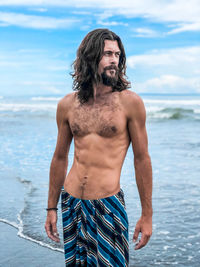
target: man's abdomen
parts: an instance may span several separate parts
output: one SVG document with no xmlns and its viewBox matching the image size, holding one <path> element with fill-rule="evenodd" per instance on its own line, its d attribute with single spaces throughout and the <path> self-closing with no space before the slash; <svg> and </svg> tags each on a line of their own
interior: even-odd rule
<svg viewBox="0 0 200 267">
<path fill-rule="evenodd" d="M 114 195 L 115 194 L 120 191 L 120 172 L 115 170 L 108 170 L 95 168 L 97 169 L 91 168 L 87 172 L 78 170 L 73 163 L 73 165 L 69 173 L 66 178 L 64 185 L 65 190 L 73 196 L 77 198 L 86 199 L 96 199 L 103 198 Z"/>
</svg>

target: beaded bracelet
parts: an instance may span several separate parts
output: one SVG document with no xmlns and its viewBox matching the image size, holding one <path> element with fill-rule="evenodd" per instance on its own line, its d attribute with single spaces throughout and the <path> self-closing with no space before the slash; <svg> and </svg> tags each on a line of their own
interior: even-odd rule
<svg viewBox="0 0 200 267">
<path fill-rule="evenodd" d="M 46 208 L 47 211 L 53 210 L 57 211 L 59 209 L 57 208 Z"/>
</svg>

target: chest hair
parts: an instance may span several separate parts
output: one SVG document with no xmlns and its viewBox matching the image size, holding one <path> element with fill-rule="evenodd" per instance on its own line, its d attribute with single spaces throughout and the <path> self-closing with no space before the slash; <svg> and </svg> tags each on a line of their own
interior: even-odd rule
<svg viewBox="0 0 200 267">
<path fill-rule="evenodd" d="M 104 98 L 99 100 L 95 103 L 91 104 L 92 103 L 79 104 L 81 103 L 76 103 L 74 108 L 72 117 L 70 123 L 71 130 L 73 135 L 76 136 L 82 137 L 91 133 L 95 133 L 101 136 L 106 137 L 111 137 L 117 134 L 119 130 L 118 120 L 118 116 L 120 112 L 121 108 L 118 100 L 114 96 L 113 98 L 109 97 L 110 98 Z"/>
</svg>

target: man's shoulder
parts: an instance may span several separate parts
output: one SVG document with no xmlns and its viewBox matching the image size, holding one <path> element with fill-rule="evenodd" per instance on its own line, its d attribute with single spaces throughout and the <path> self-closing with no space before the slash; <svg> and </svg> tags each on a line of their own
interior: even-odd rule
<svg viewBox="0 0 200 267">
<path fill-rule="evenodd" d="M 66 95 L 62 98 L 59 101 L 57 105 L 57 120 L 68 120 L 70 116 L 70 111 L 74 110 L 73 109 L 73 104 L 75 101 L 76 96 L 76 92 L 73 92 Z"/>
<path fill-rule="evenodd" d="M 58 105 L 58 109 L 67 109 L 74 103 L 76 96 L 76 92 L 72 92 L 66 95 L 62 98 L 59 100 Z"/>
<path fill-rule="evenodd" d="M 122 103 L 128 108 L 129 107 L 133 107 L 131 108 L 136 107 L 142 106 L 144 105 L 143 102 L 142 98 L 136 93 L 128 89 L 124 90 L 120 92 L 121 94 Z"/>
</svg>

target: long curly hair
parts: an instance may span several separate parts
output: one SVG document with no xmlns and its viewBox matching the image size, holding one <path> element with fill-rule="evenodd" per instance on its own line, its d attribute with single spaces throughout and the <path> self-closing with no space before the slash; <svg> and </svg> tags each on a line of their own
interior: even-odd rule
<svg viewBox="0 0 200 267">
<path fill-rule="evenodd" d="M 81 43 L 77 51 L 77 57 L 73 64 L 74 72 L 71 74 L 73 78 L 73 90 L 78 91 L 78 97 L 81 103 L 84 103 L 88 101 L 90 97 L 93 97 L 93 83 L 97 84 L 101 81 L 101 77 L 98 73 L 98 66 L 103 54 L 104 50 L 104 41 L 106 40 L 117 41 L 121 53 L 120 54 L 118 69 L 118 80 L 116 84 L 112 89 L 114 91 L 121 91 L 126 89 L 130 87 L 130 82 L 126 80 L 126 57 L 124 48 L 122 43 L 120 37 L 113 32 L 107 29 L 95 29 L 87 34 Z"/>
</svg>

